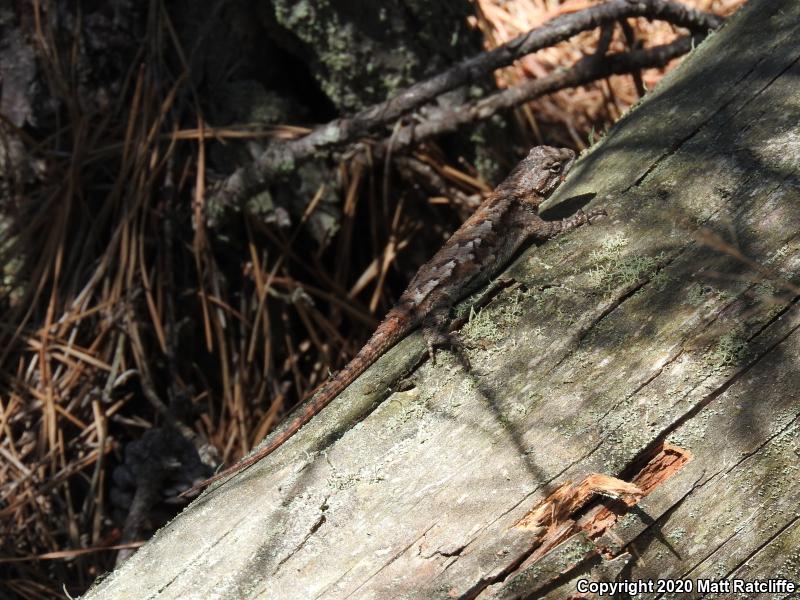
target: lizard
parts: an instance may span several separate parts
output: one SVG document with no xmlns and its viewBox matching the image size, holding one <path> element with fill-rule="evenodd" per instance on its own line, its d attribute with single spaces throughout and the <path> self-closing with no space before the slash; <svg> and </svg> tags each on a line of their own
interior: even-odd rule
<svg viewBox="0 0 800 600">
<path fill-rule="evenodd" d="M 558 221 L 545 221 L 538 214 L 539 206 L 562 182 L 575 161 L 575 153 L 569 149 L 537 145 L 487 197 L 433 257 L 418 270 L 406 289 L 366 343 L 344 368 L 324 384 L 308 403 L 302 406 L 284 430 L 250 456 L 182 493 L 184 496 L 251 466 L 264 458 L 288 440 L 343 391 L 383 354 L 414 329 L 421 326 L 428 353 L 433 361 L 436 346 L 462 347 L 461 341 L 446 329 L 450 308 L 457 302 L 486 284 L 511 258 L 522 245 L 529 241 L 542 242 L 607 214 L 602 208 L 585 213 L 581 209 L 571 217 Z"/>
</svg>

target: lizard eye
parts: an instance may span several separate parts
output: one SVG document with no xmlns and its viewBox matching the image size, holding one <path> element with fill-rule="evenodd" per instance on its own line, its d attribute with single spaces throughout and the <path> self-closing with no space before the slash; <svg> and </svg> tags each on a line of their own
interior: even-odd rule
<svg viewBox="0 0 800 600">
<path fill-rule="evenodd" d="M 562 167 L 561 163 L 554 163 L 549 167 L 549 171 L 554 174 L 557 174 L 561 172 Z"/>
</svg>

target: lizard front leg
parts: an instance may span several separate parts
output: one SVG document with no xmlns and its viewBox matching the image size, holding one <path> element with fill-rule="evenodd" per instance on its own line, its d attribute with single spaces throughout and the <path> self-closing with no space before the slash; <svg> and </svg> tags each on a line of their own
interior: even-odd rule
<svg viewBox="0 0 800 600">
<path fill-rule="evenodd" d="M 608 215 L 604 209 L 595 209 L 585 213 L 582 209 L 570 217 L 557 221 L 544 221 L 544 227 L 536 227 L 534 234 L 538 239 L 542 241 L 556 237 L 566 232 L 586 224 L 591 224 L 592 221 Z"/>
</svg>

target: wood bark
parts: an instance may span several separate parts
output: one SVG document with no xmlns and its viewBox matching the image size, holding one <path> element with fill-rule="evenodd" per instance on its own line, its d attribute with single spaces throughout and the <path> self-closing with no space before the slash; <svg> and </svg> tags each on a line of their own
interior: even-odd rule
<svg viewBox="0 0 800 600">
<path fill-rule="evenodd" d="M 800 308 L 797 304 L 800 261 L 800 133 L 800 4 L 789 0 L 752 0 L 583 158 L 553 202 L 552 216 L 567 210 L 570 198 L 594 195 L 593 206 L 606 206 L 610 218 L 523 254 L 505 274 L 517 282 L 503 289 L 461 329 L 470 344 L 471 372 L 449 353 L 419 364 L 425 347 L 417 333 L 400 343 L 299 434 L 269 458 L 198 499 L 121 567 L 90 591 L 85 598 L 563 598 L 575 592 L 577 579 L 728 578 L 800 578 L 800 517 L 797 512 L 800 411 Z"/>
</svg>

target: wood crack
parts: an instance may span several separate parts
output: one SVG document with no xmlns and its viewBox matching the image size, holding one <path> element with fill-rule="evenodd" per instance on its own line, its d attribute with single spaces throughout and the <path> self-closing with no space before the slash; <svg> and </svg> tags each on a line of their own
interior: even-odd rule
<svg viewBox="0 0 800 600">
<path fill-rule="evenodd" d="M 317 520 L 312 524 L 307 533 L 292 550 L 288 552 L 286 556 L 279 560 L 272 573 L 272 576 L 275 576 L 284 564 L 302 550 L 307 543 L 318 531 L 327 520 L 325 513 L 328 507 L 328 501 L 329 497 L 326 497 L 321 504 L 320 509 L 321 513 Z"/>
<path fill-rule="evenodd" d="M 743 366 L 728 378 L 719 384 L 717 388 L 707 394 L 665 427 L 660 432 L 642 453 L 646 455 L 652 452 L 655 447 L 664 443 L 668 436 L 693 418 L 740 380 L 765 357 L 769 355 L 773 350 L 800 329 L 800 324 L 793 327 L 779 338 L 758 353 L 750 362 Z M 773 322 L 780 317 L 773 317 Z"/>
</svg>

